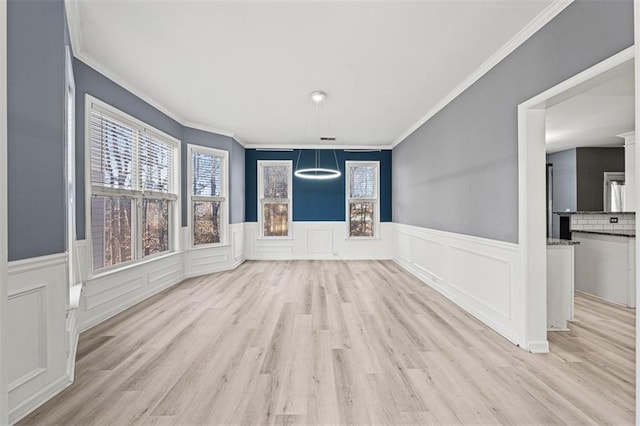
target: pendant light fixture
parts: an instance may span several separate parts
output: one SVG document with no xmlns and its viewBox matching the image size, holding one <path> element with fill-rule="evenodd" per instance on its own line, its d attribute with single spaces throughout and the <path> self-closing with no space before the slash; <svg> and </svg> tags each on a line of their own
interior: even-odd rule
<svg viewBox="0 0 640 426">
<path fill-rule="evenodd" d="M 315 149 L 314 167 L 305 168 L 299 169 L 302 150 L 300 148 L 294 174 L 297 177 L 305 179 L 322 180 L 337 178 L 342 175 L 339 166 L 336 152 L 333 148 L 333 158 L 335 162 L 335 169 L 322 167 L 321 154 L 321 150 Z M 325 92 L 319 91 L 315 91 L 310 94 L 311 105 L 315 107 L 316 129 L 319 138 L 322 139 L 319 134 L 320 130 L 320 116 L 321 108 L 325 106 L 325 102 L 327 97 Z M 306 136 L 308 120 L 305 126 L 305 136 Z M 327 116 L 327 125 L 330 131 L 329 121 Z M 303 140 L 304 143 L 304 135 Z"/>
</svg>

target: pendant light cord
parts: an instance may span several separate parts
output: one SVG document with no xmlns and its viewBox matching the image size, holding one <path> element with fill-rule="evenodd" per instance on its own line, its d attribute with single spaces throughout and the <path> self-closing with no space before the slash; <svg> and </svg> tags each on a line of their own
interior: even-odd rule
<svg viewBox="0 0 640 426">
<path fill-rule="evenodd" d="M 341 176 L 341 174 L 336 151 L 334 147 L 333 154 L 336 168 L 334 170 L 321 168 L 321 156 L 320 149 L 316 147 L 314 158 L 314 168 L 310 168 L 300 169 L 300 165 L 301 155 L 303 148 L 299 149 L 294 172 L 295 176 L 310 179 L 329 179 Z M 323 139 L 320 133 L 321 127 L 321 107 L 324 114 L 329 134 L 333 134 L 330 121 L 326 109 L 324 92 L 314 92 L 310 101 L 305 123 L 304 133 L 301 146 L 304 146 L 309 125 L 309 119 L 312 113 L 312 107 L 315 106 L 315 111 L 316 131 L 319 139 Z M 318 99 L 312 98 L 314 94 L 318 94 L 323 95 Z"/>
</svg>

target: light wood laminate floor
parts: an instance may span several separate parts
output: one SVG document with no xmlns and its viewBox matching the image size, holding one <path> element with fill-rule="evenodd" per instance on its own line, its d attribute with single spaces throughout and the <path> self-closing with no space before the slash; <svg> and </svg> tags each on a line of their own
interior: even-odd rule
<svg viewBox="0 0 640 426">
<path fill-rule="evenodd" d="M 80 335 L 75 383 L 21 422 L 26 424 L 149 424 L 552 424 L 633 424 L 634 418 L 634 311 L 613 306 L 580 295 L 576 299 L 576 319 L 570 332 L 550 333 L 551 354 L 532 355 L 514 346 L 390 261 L 249 261 L 232 271 L 187 280 Z"/>
</svg>

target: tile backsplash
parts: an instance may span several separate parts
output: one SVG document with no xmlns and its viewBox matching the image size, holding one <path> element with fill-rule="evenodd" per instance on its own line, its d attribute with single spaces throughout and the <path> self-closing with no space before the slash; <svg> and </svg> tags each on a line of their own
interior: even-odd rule
<svg viewBox="0 0 640 426">
<path fill-rule="evenodd" d="M 579 213 L 571 215 L 571 230 L 635 230 L 635 213 Z M 618 223 L 610 223 L 610 218 L 618 218 Z"/>
</svg>

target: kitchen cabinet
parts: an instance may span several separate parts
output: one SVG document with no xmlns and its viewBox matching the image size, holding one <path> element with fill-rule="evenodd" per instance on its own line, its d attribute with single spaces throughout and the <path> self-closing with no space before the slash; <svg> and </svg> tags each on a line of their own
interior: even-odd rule
<svg viewBox="0 0 640 426">
<path fill-rule="evenodd" d="M 574 231 L 572 235 L 574 240 L 581 243 L 575 251 L 575 286 L 576 290 L 592 295 L 607 301 L 630 307 L 635 307 L 635 235 L 629 232 L 626 236 L 623 232 L 597 233 Z"/>
</svg>

